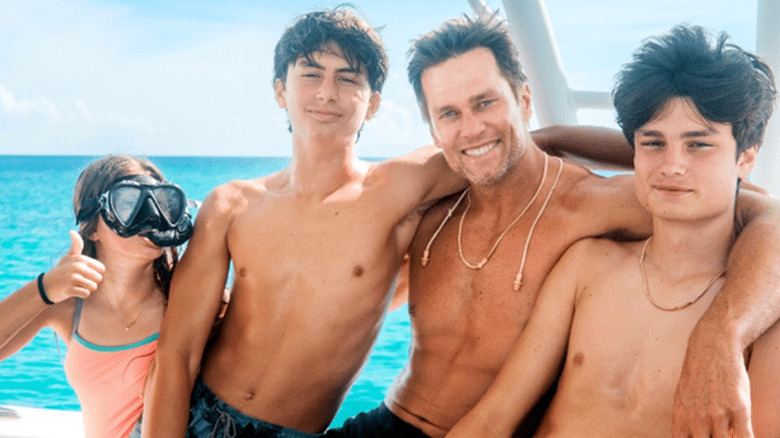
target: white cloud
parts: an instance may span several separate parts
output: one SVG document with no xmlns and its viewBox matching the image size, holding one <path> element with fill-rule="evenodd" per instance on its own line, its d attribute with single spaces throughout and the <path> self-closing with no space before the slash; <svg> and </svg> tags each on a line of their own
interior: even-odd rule
<svg viewBox="0 0 780 438">
<path fill-rule="evenodd" d="M 17 99 L 13 93 L 0 84 L 0 107 L 5 113 L 13 115 L 38 114 L 43 115 L 52 120 L 58 119 L 59 112 L 56 107 L 52 102 L 45 98 L 29 99 Z"/>
</svg>

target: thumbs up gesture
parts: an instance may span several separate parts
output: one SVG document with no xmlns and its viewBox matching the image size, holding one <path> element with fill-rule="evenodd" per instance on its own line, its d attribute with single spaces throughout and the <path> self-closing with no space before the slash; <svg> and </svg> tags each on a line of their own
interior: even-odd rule
<svg viewBox="0 0 780 438">
<path fill-rule="evenodd" d="M 71 246 L 66 255 L 61 258 L 57 265 L 45 274 L 43 278 L 45 290 L 48 297 L 54 303 L 60 302 L 72 297 L 86 298 L 97 289 L 98 285 L 102 280 L 105 267 L 101 262 L 95 259 L 81 254 L 84 244 L 81 236 L 75 231 L 71 230 L 69 234 L 71 241 Z"/>
</svg>

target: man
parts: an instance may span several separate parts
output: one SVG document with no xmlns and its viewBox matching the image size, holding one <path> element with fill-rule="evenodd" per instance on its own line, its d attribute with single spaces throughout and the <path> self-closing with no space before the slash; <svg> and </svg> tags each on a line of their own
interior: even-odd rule
<svg viewBox="0 0 780 438">
<path fill-rule="evenodd" d="M 412 327 L 412 343 L 409 361 L 379 408 L 346 421 L 342 428 L 327 432 L 333 436 L 442 436 L 476 403 L 491 383 L 525 324 L 545 276 L 567 248 L 581 238 L 617 233 L 648 236 L 651 221 L 633 193 L 633 176 L 602 178 L 583 168 L 548 157 L 530 138 L 526 124 L 531 116 L 530 92 L 505 25 L 495 17 L 454 19 L 417 40 L 410 51 L 409 76 L 437 147 L 441 147 L 450 167 L 470 181 L 468 191 L 434 205 L 423 218 L 410 248 L 409 309 Z M 731 362 L 733 345 L 751 336 L 744 332 L 759 333 L 777 319 L 778 310 L 764 311 L 779 292 L 774 289 L 780 263 L 776 249 L 780 239 L 777 221 L 777 204 L 767 207 L 767 202 L 741 196 L 738 217 L 751 220 L 733 248 L 728 280 L 719 299 L 707 315 L 729 308 L 741 309 L 726 320 L 716 313 L 716 321 L 691 340 L 691 364 Z M 726 352 L 705 350 L 715 344 L 708 342 L 714 335 L 723 335 Z M 526 435 L 536 430 L 532 416 L 517 432 Z M 684 393 L 704 393 L 702 381 Z M 733 379 L 722 382 L 725 387 L 736 386 Z"/>
<path fill-rule="evenodd" d="M 615 242 L 604 239 L 586 239 L 572 246 L 548 276 L 528 324 L 486 395 L 448 435 L 454 437 L 511 436 L 516 424 L 556 377 L 556 371 L 564 362 L 562 376 L 538 435 L 562 437 L 667 437 L 672 435 L 672 406 L 690 332 L 722 286 L 727 257 L 737 231 L 734 216 L 738 183 L 750 173 L 775 101 L 776 89 L 772 72 L 764 62 L 727 41 L 724 33 L 713 46 L 702 27 L 678 26 L 665 35 L 646 41 L 620 73 L 614 94 L 619 124 L 635 149 L 636 195 L 653 216 L 653 236 L 641 242 Z M 714 430 L 712 436 L 780 436 L 780 418 L 776 417 L 780 399 L 780 323 L 776 323 L 746 351 L 750 381 L 753 432 L 738 422 L 729 430 Z"/>
</svg>

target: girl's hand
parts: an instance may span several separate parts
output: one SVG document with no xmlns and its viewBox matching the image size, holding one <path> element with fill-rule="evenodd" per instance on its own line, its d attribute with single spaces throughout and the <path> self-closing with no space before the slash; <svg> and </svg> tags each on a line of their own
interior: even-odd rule
<svg viewBox="0 0 780 438">
<path fill-rule="evenodd" d="M 52 302 L 57 303 L 72 297 L 86 298 L 97 289 L 98 285 L 102 280 L 105 267 L 100 261 L 81 254 L 84 244 L 82 238 L 76 231 L 71 230 L 69 234 L 71 239 L 71 246 L 67 254 L 61 258 L 57 265 L 45 274 L 43 278 L 46 294 Z"/>
</svg>

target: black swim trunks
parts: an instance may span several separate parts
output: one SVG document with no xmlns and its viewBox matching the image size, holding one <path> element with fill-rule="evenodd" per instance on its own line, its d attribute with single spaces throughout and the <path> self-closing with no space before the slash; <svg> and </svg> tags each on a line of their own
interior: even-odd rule
<svg viewBox="0 0 780 438">
<path fill-rule="evenodd" d="M 389 410 L 383 402 L 380 406 L 370 411 L 361 413 L 346 420 L 341 427 L 328 430 L 323 436 L 326 438 L 340 438 L 344 437 L 361 438 L 429 438 L 421 430 L 407 423 L 398 417 Z"/>
</svg>

